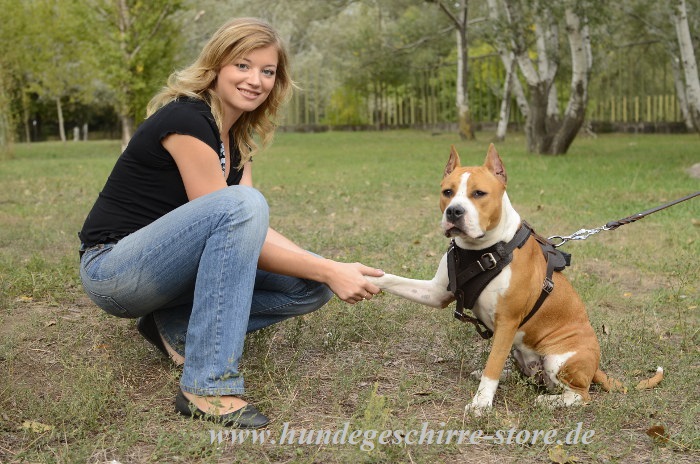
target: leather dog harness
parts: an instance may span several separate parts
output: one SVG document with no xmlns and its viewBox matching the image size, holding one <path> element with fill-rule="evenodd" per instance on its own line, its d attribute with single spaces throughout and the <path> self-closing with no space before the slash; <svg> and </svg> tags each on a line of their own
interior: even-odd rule
<svg viewBox="0 0 700 464">
<path fill-rule="evenodd" d="M 480 250 L 470 250 L 459 248 L 453 239 L 448 250 L 447 262 L 449 282 L 447 290 L 453 293 L 456 299 L 455 317 L 461 321 L 472 323 L 481 337 L 487 339 L 492 337 L 493 333 L 478 317 L 470 316 L 464 313 L 464 309 L 472 309 L 479 296 L 484 289 L 513 259 L 513 251 L 517 248 L 521 248 L 532 235 L 539 243 L 547 263 L 547 270 L 540 295 L 534 306 L 518 326 L 521 327 L 535 314 L 549 294 L 553 291 L 554 285 L 552 278 L 554 271 L 560 271 L 570 264 L 570 254 L 559 251 L 546 239 L 536 234 L 524 220 L 512 239 L 508 242 L 499 242 L 489 248 Z"/>
</svg>

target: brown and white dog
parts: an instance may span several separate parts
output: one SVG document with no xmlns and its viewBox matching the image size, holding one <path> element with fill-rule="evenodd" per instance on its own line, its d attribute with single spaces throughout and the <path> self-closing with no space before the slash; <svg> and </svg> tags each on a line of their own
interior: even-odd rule
<svg viewBox="0 0 700 464">
<path fill-rule="evenodd" d="M 493 344 L 485 368 L 481 371 L 479 387 L 471 403 L 465 407 L 468 412 L 479 415 L 491 407 L 498 383 L 511 349 L 518 368 L 524 375 L 536 377 L 550 389 L 561 393 L 538 396 L 537 402 L 552 406 L 570 406 L 590 401 L 589 388 L 592 382 L 601 384 L 604 390 L 624 389 L 620 383 L 610 378 L 599 369 L 600 347 L 581 298 L 561 271 L 553 274 L 554 289 L 546 298 L 538 311 L 521 326 L 541 293 L 547 266 L 543 252 L 534 236 L 530 236 L 522 247 L 514 249 L 512 261 L 484 288 L 471 309 L 478 319 L 493 332 Z M 521 218 L 511 204 L 506 191 L 507 178 L 505 168 L 495 148 L 491 143 L 483 166 L 462 167 L 457 151 L 452 147 L 441 185 L 442 227 L 446 236 L 452 238 L 459 248 L 469 250 L 483 250 L 501 242 L 510 242 L 521 227 Z M 444 254 L 433 280 L 414 280 L 390 274 L 369 279 L 385 291 L 428 306 L 443 308 L 455 300 L 455 294 L 448 290 L 448 255 Z M 663 371 L 660 367 L 652 378 L 641 382 L 636 388 L 651 388 L 663 379 Z"/>
</svg>

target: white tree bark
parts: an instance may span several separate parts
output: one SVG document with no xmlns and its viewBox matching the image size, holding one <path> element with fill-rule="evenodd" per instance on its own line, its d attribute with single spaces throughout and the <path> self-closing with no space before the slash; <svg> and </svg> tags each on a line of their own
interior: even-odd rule
<svg viewBox="0 0 700 464">
<path fill-rule="evenodd" d="M 697 64 L 693 48 L 692 39 L 688 23 L 687 12 L 685 0 L 676 0 L 676 6 L 673 18 L 678 40 L 685 81 L 685 92 L 690 118 L 696 131 L 700 132 L 700 80 L 698 74 Z"/>
<path fill-rule="evenodd" d="M 588 85 L 592 64 L 592 55 L 589 32 L 586 24 L 581 25 L 581 20 L 572 9 L 566 9 L 565 14 L 572 60 L 572 68 L 571 91 L 569 102 L 566 111 L 566 116 L 573 115 L 585 110 L 588 94 Z"/>
<path fill-rule="evenodd" d="M 499 141 L 505 140 L 510 112 L 510 94 L 514 95 L 519 108 L 522 113 L 526 118 L 529 112 L 529 107 L 520 80 L 517 78 L 515 50 L 515 45 L 512 40 L 504 40 L 509 35 L 496 32 L 495 36 L 494 45 L 503 63 L 506 74 L 503 89 L 501 105 L 496 135 L 496 139 Z M 496 25 L 500 18 L 500 12 L 498 0 L 488 0 L 489 16 L 490 20 Z M 512 25 L 510 16 L 505 8 L 504 16 L 508 25 Z"/>
<path fill-rule="evenodd" d="M 60 140 L 63 142 L 66 142 L 66 137 L 64 119 L 62 110 L 62 106 L 61 101 L 59 96 L 56 100 L 57 114 Z"/>
<path fill-rule="evenodd" d="M 687 102 L 685 85 L 680 66 L 680 59 L 674 54 L 670 53 L 670 58 L 675 90 L 676 90 L 676 95 L 681 115 L 687 130 L 692 132 L 694 129 L 693 124 L 688 109 L 688 102 Z"/>
<path fill-rule="evenodd" d="M 551 150 L 552 153 L 565 153 L 577 134 L 584 121 L 588 98 L 588 86 L 592 63 L 592 55 L 589 30 L 586 21 L 581 19 L 572 8 L 566 8 L 565 17 L 572 64 L 571 86 L 569 99 L 562 123 L 554 137 Z"/>
</svg>

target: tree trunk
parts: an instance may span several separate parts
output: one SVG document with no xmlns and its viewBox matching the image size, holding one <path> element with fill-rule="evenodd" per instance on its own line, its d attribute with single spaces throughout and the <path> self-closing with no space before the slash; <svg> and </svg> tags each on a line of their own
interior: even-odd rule
<svg viewBox="0 0 700 464">
<path fill-rule="evenodd" d="M 687 102 L 685 86 L 681 72 L 679 63 L 679 59 L 675 54 L 671 53 L 670 55 L 671 67 L 674 81 L 674 85 L 676 92 L 676 96 L 682 118 L 687 130 L 692 132 L 694 129 L 688 108 L 688 102 Z"/>
<path fill-rule="evenodd" d="M 506 137 L 510 113 L 510 90 L 514 79 L 513 72 L 513 67 L 512 65 L 514 60 L 511 60 L 510 67 L 506 68 L 506 74 L 503 87 L 503 91 L 500 111 L 499 112 L 499 119 L 495 139 L 499 142 L 504 141 Z"/>
<path fill-rule="evenodd" d="M 572 61 L 572 76 L 570 94 L 568 104 L 561 124 L 553 138 L 550 154 L 562 154 L 566 153 L 584 122 L 588 98 L 588 85 L 592 61 L 592 56 L 589 31 L 584 18 L 583 22 L 575 11 L 567 7 L 565 14 Z"/>
<path fill-rule="evenodd" d="M 122 151 L 126 148 L 131 138 L 133 130 L 133 119 L 129 116 L 125 114 L 121 114 L 120 118 L 122 129 L 121 147 Z"/>
<path fill-rule="evenodd" d="M 588 82 L 590 74 L 592 57 L 590 46 L 590 39 L 586 24 L 570 6 L 564 13 L 571 53 L 572 73 L 570 95 L 563 119 L 559 115 L 557 91 L 554 82 L 559 68 L 558 35 L 558 27 L 547 3 L 540 3 L 535 26 L 536 65 L 534 60 L 530 58 L 530 51 L 522 27 L 528 27 L 521 10 L 522 4 L 514 0 L 506 0 L 505 4 L 510 23 L 515 26 L 514 33 L 514 48 L 519 67 L 527 83 L 529 92 L 529 110 L 525 128 L 528 151 L 541 154 L 565 154 L 583 124 L 588 98 Z"/>
<path fill-rule="evenodd" d="M 5 90 L 4 83 L 0 75 L 0 160 L 10 158 L 12 154 L 13 131 L 12 126 L 12 114 L 10 110 L 10 101 Z"/>
<path fill-rule="evenodd" d="M 522 114 L 527 118 L 529 113 L 528 103 L 523 91 L 520 81 L 517 77 L 515 66 L 516 59 L 514 51 L 515 45 L 512 41 L 504 39 L 509 35 L 501 33 L 501 31 L 496 31 L 494 35 L 494 44 L 504 66 L 506 73 L 498 125 L 496 135 L 496 140 L 501 141 L 505 140 L 510 112 L 511 103 L 510 98 L 511 94 L 515 96 L 518 107 Z M 488 0 L 489 16 L 490 20 L 495 24 L 499 24 L 500 14 L 497 0 Z M 507 8 L 504 15 L 507 24 L 511 25 L 511 20 Z"/>
<path fill-rule="evenodd" d="M 458 110 L 460 137 L 467 140 L 475 140 L 475 135 L 469 106 L 468 89 L 468 46 L 466 21 L 468 0 L 463 0 L 463 11 L 464 23 L 460 26 L 458 26 L 456 31 L 458 50 L 458 65 L 456 97 L 456 105 Z"/>
<path fill-rule="evenodd" d="M 685 81 L 685 91 L 690 119 L 696 131 L 700 133 L 700 82 L 688 21 L 685 0 L 676 0 L 676 9 L 673 17 L 675 28 L 677 33 L 680 52 Z"/>
<path fill-rule="evenodd" d="M 56 100 L 56 104 L 58 123 L 59 135 L 61 142 L 66 142 L 66 137 L 64 119 L 62 109 L 61 100 L 59 96 Z"/>
<path fill-rule="evenodd" d="M 24 129 L 25 135 L 25 139 L 27 143 L 32 143 L 31 132 L 31 128 L 30 126 L 34 124 L 30 122 L 29 107 L 29 103 L 27 93 L 24 91 L 22 91 L 22 112 Z"/>
<path fill-rule="evenodd" d="M 462 139 L 474 140 L 475 138 L 473 123 L 469 106 L 468 87 L 468 38 L 467 34 L 468 24 L 468 12 L 469 0 L 460 0 L 454 3 L 458 11 L 458 16 L 452 13 L 451 8 L 446 5 L 444 1 L 438 0 L 437 3 L 441 10 L 448 16 L 455 26 L 458 52 L 458 62 L 456 92 L 456 104 L 458 115 L 459 134 Z"/>
</svg>

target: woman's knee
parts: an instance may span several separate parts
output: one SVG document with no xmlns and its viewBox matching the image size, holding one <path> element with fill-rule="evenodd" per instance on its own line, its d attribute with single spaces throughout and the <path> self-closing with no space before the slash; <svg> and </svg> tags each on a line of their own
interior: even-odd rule
<svg viewBox="0 0 700 464">
<path fill-rule="evenodd" d="M 237 222 L 250 221 L 254 222 L 261 228 L 267 229 L 269 222 L 269 208 L 266 199 L 257 189 L 246 186 L 231 186 L 216 192 L 216 202 L 231 219 Z"/>
<path fill-rule="evenodd" d="M 314 282 L 315 287 L 312 293 L 312 297 L 316 303 L 315 305 L 317 309 L 323 306 L 327 303 L 333 298 L 334 294 L 328 286 L 324 284 Z"/>
</svg>

